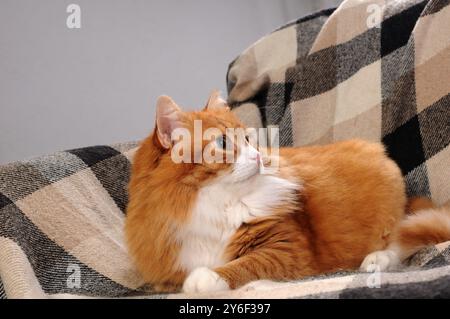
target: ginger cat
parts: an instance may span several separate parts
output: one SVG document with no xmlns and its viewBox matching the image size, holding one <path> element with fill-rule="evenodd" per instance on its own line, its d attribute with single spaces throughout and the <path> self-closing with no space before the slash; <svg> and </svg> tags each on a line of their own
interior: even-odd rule
<svg viewBox="0 0 450 319">
<path fill-rule="evenodd" d="M 170 97 L 162 96 L 157 101 L 156 124 L 152 134 L 142 142 L 133 162 L 125 231 L 130 254 L 146 281 L 160 291 L 206 292 L 236 288 L 257 279 L 289 280 L 346 269 L 369 271 L 376 265 L 381 270 L 391 269 L 424 245 L 450 240 L 450 213 L 445 208 L 434 208 L 429 200 L 421 198 L 407 202 L 402 174 L 395 162 L 388 158 L 382 145 L 359 140 L 351 140 L 328 145 L 279 149 L 278 170 L 264 173 L 264 167 L 271 160 L 264 157 L 245 139 L 239 142 L 226 137 L 226 129 L 244 127 L 215 91 L 203 110 L 198 112 L 183 112 Z M 233 162 L 174 162 L 172 154 L 174 147 L 173 133 L 181 127 L 194 135 L 194 122 L 201 119 L 202 133 L 211 128 L 219 129 L 221 134 L 210 141 L 200 141 L 200 150 L 184 153 L 192 160 L 211 144 L 215 155 L 225 158 L 230 151 L 238 159 Z M 406 216 L 406 211 L 419 213 Z"/>
</svg>

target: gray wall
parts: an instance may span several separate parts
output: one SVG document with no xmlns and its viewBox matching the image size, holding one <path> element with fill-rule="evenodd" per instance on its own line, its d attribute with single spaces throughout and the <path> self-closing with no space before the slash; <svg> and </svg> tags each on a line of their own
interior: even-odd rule
<svg viewBox="0 0 450 319">
<path fill-rule="evenodd" d="M 296 0 L 273 1 L 261 0 L 193 0 L 189 1 L 99 0 L 0 0 L 0 164 L 60 150 L 97 144 L 103 144 L 140 139 L 149 133 L 153 125 L 154 102 L 158 95 L 167 94 L 187 108 L 203 106 L 211 89 L 218 88 L 225 92 L 225 76 L 228 63 L 244 49 L 263 35 L 288 21 L 340 1 Z M 66 8 L 71 2 L 81 6 L 81 29 L 67 29 L 66 24 Z"/>
</svg>

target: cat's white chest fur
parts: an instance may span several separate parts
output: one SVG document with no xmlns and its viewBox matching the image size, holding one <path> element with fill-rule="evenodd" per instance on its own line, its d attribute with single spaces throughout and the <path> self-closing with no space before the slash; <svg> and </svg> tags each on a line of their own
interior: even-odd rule
<svg viewBox="0 0 450 319">
<path fill-rule="evenodd" d="M 225 264 L 224 253 L 231 237 L 242 224 L 255 218 L 270 215 L 273 208 L 290 199 L 300 186 L 285 179 L 270 175 L 258 175 L 239 183 L 231 183 L 222 179 L 218 179 L 213 183 L 204 187 L 199 191 L 197 200 L 191 215 L 190 221 L 179 234 L 178 239 L 181 243 L 181 250 L 179 256 L 180 267 L 189 273 L 197 267 L 207 267 L 212 269 Z"/>
</svg>

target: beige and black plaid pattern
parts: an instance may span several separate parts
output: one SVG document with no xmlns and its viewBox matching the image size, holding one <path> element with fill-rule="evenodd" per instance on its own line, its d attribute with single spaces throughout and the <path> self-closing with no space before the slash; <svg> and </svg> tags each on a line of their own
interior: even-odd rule
<svg viewBox="0 0 450 319">
<path fill-rule="evenodd" d="M 345 272 L 315 277 L 289 283 L 257 282 L 236 291 L 206 295 L 160 294 L 145 286 L 127 254 L 123 236 L 124 210 L 127 200 L 126 186 L 129 179 L 130 162 L 137 146 L 135 142 L 110 146 L 98 146 L 72 150 L 0 167 L 0 298 L 48 298 L 109 297 L 147 298 L 333 298 L 402 296 L 411 287 L 413 296 L 425 296 L 438 285 L 440 289 L 433 292 L 441 297 L 450 294 L 450 286 L 443 287 L 439 286 L 447 281 L 450 270 L 450 242 L 427 248 L 416 255 L 409 262 L 413 268 L 406 273 L 381 273 L 379 279 L 380 289 L 370 288 L 371 275 L 354 272 Z M 76 267 L 80 273 L 79 286 L 73 284 L 72 278 Z"/>
<path fill-rule="evenodd" d="M 219 292 L 212 294 L 200 294 L 192 296 L 183 294 L 172 295 L 168 298 L 231 298 L 235 299 L 242 298 L 246 299 L 281 298 L 299 298 L 303 299 L 320 298 L 344 299 L 351 298 L 450 298 L 450 287 L 448 283 L 450 279 L 450 241 L 421 251 L 414 262 L 410 261 L 410 265 L 406 271 L 375 273 L 343 272 L 308 278 L 302 280 L 282 283 L 262 281 L 257 281 L 234 291 L 226 292 Z"/>
<path fill-rule="evenodd" d="M 412 192 L 429 193 L 439 202 L 448 201 L 449 160 L 448 133 L 448 78 L 450 17 L 448 1 L 390 1 L 385 8 L 383 22 L 393 37 L 377 29 L 368 29 L 362 21 L 365 17 L 364 5 L 370 2 L 346 1 L 337 10 L 331 9 L 298 20 L 265 37 L 243 53 L 231 66 L 228 75 L 231 101 L 240 117 L 253 126 L 280 125 L 282 145 L 303 145 L 328 142 L 357 136 L 373 140 L 383 140 L 389 148 L 407 139 L 403 149 L 419 142 L 422 146 L 419 153 L 427 160 L 414 166 L 401 157 L 396 159 L 402 163 Z M 337 298 L 450 297 L 449 242 L 428 248 L 413 257 L 406 272 L 381 273 L 378 288 L 371 288 L 371 274 L 343 272 L 287 283 L 258 282 L 239 290 L 215 294 L 188 296 L 181 294 L 159 295 L 146 288 L 127 254 L 123 236 L 124 213 L 127 202 L 126 186 L 129 179 L 130 161 L 137 146 L 136 142 L 109 146 L 96 146 L 62 152 L 0 167 L 0 298 L 36 297 L 41 298 L 91 297 L 170 298 L 194 297 L 229 298 Z M 420 137 L 414 136 L 416 126 L 420 126 Z M 404 25 L 412 32 L 405 37 Z M 394 157 L 400 155 L 391 149 Z M 78 273 L 80 281 L 73 280 Z"/>
<path fill-rule="evenodd" d="M 229 101 L 236 113 L 250 126 L 263 127 L 276 124 L 280 129 L 280 144 L 284 146 L 299 146 L 328 143 L 353 138 L 361 138 L 384 143 L 390 156 L 398 163 L 406 179 L 409 195 L 423 195 L 432 197 L 435 202 L 442 204 L 450 201 L 450 146 L 450 6 L 448 0 L 405 0 L 401 1 L 367 0 L 346 0 L 335 10 L 326 10 L 291 23 L 266 36 L 250 47 L 229 66 L 228 77 Z M 371 14 L 374 7 L 380 10 L 381 21 L 376 25 Z"/>
<path fill-rule="evenodd" d="M 122 296 L 135 293 L 143 283 L 128 257 L 123 236 L 124 212 L 127 201 L 126 185 L 128 181 L 130 164 L 129 159 L 137 145 L 133 143 L 110 146 L 99 146 L 67 151 L 26 161 L 14 163 L 0 167 L 0 274 L 7 297 L 42 297 L 48 294 L 58 294 L 65 293 L 100 296 Z M 77 270 L 80 275 L 80 285 L 67 284 Z"/>
</svg>

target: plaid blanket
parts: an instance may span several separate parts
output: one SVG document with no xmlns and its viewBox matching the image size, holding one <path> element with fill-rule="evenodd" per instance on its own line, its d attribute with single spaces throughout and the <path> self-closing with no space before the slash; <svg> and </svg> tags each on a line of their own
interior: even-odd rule
<svg viewBox="0 0 450 319">
<path fill-rule="evenodd" d="M 367 29 L 359 21 L 367 16 L 364 6 L 370 2 L 346 1 L 336 10 L 327 10 L 291 23 L 259 41 L 234 61 L 229 71 L 230 100 L 243 120 L 256 126 L 279 124 L 283 145 L 301 145 L 331 141 L 356 135 L 370 139 L 382 139 L 388 146 L 390 153 L 400 164 L 407 178 L 410 193 L 430 194 L 439 202 L 448 202 L 448 156 L 449 132 L 448 89 L 449 45 L 450 6 L 448 1 L 396 1 L 383 8 L 381 28 Z M 344 272 L 286 283 L 258 281 L 234 291 L 206 295 L 160 294 L 145 286 L 127 254 L 123 236 L 124 212 L 127 202 L 126 186 L 129 178 L 130 162 L 137 146 L 136 142 L 107 146 L 97 146 L 61 152 L 0 167 L 0 298 L 126 297 L 131 298 L 185 298 L 212 297 L 235 298 L 337 298 L 450 297 L 450 287 L 447 283 L 450 275 L 450 242 L 427 248 L 411 258 L 406 268 L 398 272 L 363 274 L 356 272 Z M 385 52 L 378 63 L 374 52 Z M 349 110 L 343 110 L 343 98 Z"/>
<path fill-rule="evenodd" d="M 409 297 L 450 296 L 450 287 L 447 283 L 450 278 L 450 242 L 430 247 L 420 252 L 411 259 L 406 272 L 370 274 L 348 272 L 310 278 L 288 283 L 279 283 L 259 281 L 234 291 L 206 295 L 158 294 L 145 285 L 128 257 L 123 237 L 124 211 L 127 200 L 126 185 L 129 179 L 130 161 L 137 147 L 137 143 L 126 143 L 109 146 L 98 146 L 66 151 L 26 161 L 0 166 L 0 298 L 67 298 L 88 297 L 169 298 L 292 298 Z"/>
<path fill-rule="evenodd" d="M 390 156 L 398 163 L 405 177 L 409 195 L 426 195 L 442 205 L 450 200 L 450 172 L 448 168 L 450 161 L 450 7 L 448 0 L 415 0 L 393 1 L 371 0 L 348 0 L 335 10 L 326 10 L 291 23 L 263 38 L 249 48 L 231 64 L 227 77 L 230 103 L 234 106 L 234 110 L 249 126 L 258 127 L 277 125 L 280 130 L 280 144 L 284 146 L 300 146 L 312 144 L 323 144 L 356 137 L 384 142 Z"/>
</svg>

